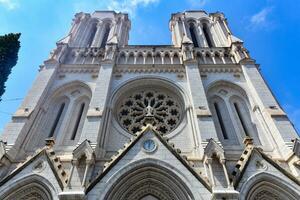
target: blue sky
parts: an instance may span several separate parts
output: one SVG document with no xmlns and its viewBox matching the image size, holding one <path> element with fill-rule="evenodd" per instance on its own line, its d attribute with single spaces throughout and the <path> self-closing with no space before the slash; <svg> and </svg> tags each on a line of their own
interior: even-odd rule
<svg viewBox="0 0 300 200">
<path fill-rule="evenodd" d="M 300 130 L 300 86 L 299 81 L 300 67 L 298 63 L 299 58 L 300 34 L 300 0 L 286 0 L 282 1 L 274 0 L 109 0 L 0 0 L 0 35 L 11 32 L 22 32 L 18 64 L 14 68 L 6 84 L 7 88 L 0 106 L 0 133 L 15 111 L 31 86 L 37 74 L 39 65 L 48 57 L 49 53 L 55 46 L 55 42 L 66 35 L 69 31 L 74 14 L 81 11 L 88 12 L 111 9 L 128 12 L 132 22 L 129 44 L 171 44 L 171 38 L 168 26 L 168 22 L 172 13 L 188 10 L 202 9 L 211 12 L 221 11 L 225 13 L 232 31 L 237 36 L 244 40 L 246 48 L 250 51 L 251 55 L 261 66 L 263 74 L 274 94 L 298 130 Z"/>
</svg>

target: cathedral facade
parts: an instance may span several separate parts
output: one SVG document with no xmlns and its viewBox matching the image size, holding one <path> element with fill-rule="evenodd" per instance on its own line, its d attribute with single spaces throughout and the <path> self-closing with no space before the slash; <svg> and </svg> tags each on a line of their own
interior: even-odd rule
<svg viewBox="0 0 300 200">
<path fill-rule="evenodd" d="M 204 11 L 189 11 L 172 14 L 169 24 L 173 45 L 128 45 L 129 33 L 131 24 L 127 14 L 110 11 L 98 11 L 91 14 L 79 13 L 75 15 L 69 34 L 59 41 L 47 60 L 40 67 L 37 78 L 21 105 L 5 128 L 0 143 L 0 199 L 7 200 L 23 199 L 62 200 L 88 199 L 95 200 L 202 200 L 210 199 L 273 200 L 300 200 L 300 141 L 295 129 L 271 92 L 260 73 L 259 66 L 244 47 L 242 40 L 233 35 L 223 14 L 218 12 L 209 14 Z"/>
</svg>

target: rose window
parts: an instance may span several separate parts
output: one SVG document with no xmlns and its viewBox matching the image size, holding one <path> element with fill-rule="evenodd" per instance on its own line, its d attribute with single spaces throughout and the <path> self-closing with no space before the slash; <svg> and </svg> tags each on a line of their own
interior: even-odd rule
<svg viewBox="0 0 300 200">
<path fill-rule="evenodd" d="M 117 112 L 117 117 L 122 127 L 131 133 L 134 134 L 139 131 L 141 131 L 143 126 L 150 124 L 154 126 L 158 132 L 162 134 L 166 134 L 170 132 L 176 128 L 179 123 L 181 119 L 182 111 L 182 106 L 178 102 L 178 97 L 176 97 L 170 93 L 164 91 L 148 89 L 149 90 L 143 90 L 137 91 L 133 93 L 128 96 L 119 104 L 120 106 Z"/>
</svg>

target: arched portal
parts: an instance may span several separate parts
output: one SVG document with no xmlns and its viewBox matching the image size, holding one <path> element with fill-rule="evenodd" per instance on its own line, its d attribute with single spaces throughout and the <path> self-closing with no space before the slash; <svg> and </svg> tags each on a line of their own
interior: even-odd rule
<svg viewBox="0 0 300 200">
<path fill-rule="evenodd" d="M 111 200 L 170 200 L 190 200 L 194 199 L 191 194 L 188 188 L 175 174 L 164 168 L 151 164 L 147 164 L 149 165 L 137 167 L 131 170 L 119 178 L 111 188 L 104 199 Z"/>
<path fill-rule="evenodd" d="M 4 197 L 4 200 L 17 200 L 15 199 L 22 200 L 52 200 L 52 198 L 50 193 L 51 192 L 42 185 L 38 183 L 31 183 L 20 187 L 10 192 L 9 193 L 8 195 Z"/>
<path fill-rule="evenodd" d="M 287 181 L 283 179 L 269 173 L 264 172 L 255 175 L 248 179 L 248 180 L 242 187 L 240 191 L 240 194 L 241 200 L 296 200 L 300 199 L 300 195 L 297 189 L 294 185 Z"/>
<path fill-rule="evenodd" d="M 277 184 L 265 181 L 263 181 L 253 186 L 253 187 L 249 192 L 246 199 L 249 200 L 295 200 L 299 198 L 298 196 L 298 198 L 294 196 L 286 190 L 277 185 Z"/>
</svg>

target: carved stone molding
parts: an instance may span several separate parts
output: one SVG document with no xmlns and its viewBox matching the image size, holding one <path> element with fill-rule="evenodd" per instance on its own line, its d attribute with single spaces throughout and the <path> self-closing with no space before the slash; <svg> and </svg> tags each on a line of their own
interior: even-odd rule
<svg viewBox="0 0 300 200">
<path fill-rule="evenodd" d="M 98 73 L 100 68 L 98 64 L 98 66 L 92 65 L 93 66 L 82 65 L 84 66 L 80 65 L 81 66 L 77 65 L 63 65 L 60 69 L 59 67 L 58 73 Z"/>
<path fill-rule="evenodd" d="M 201 73 L 242 73 L 242 69 L 240 67 L 236 66 L 228 65 L 230 66 L 226 65 L 221 66 L 223 65 L 216 67 L 217 66 L 213 66 L 209 65 L 211 66 L 202 66 L 199 68 Z"/>
<path fill-rule="evenodd" d="M 132 65 L 131 66 L 125 65 L 120 65 L 116 67 L 114 71 L 115 74 L 130 73 L 185 73 L 185 69 L 180 65 L 165 65 L 161 66 L 155 65 L 140 65 L 136 66 Z"/>
<path fill-rule="evenodd" d="M 30 184 L 21 188 L 16 191 L 14 191 L 4 198 L 4 200 L 17 200 L 15 199 L 22 200 L 29 200 L 27 199 L 34 200 L 49 200 L 51 199 L 50 194 L 47 194 L 45 190 L 39 187 L 40 186 L 33 185 L 31 186 Z"/>
<path fill-rule="evenodd" d="M 270 199 L 275 200 L 281 200 L 280 197 L 279 197 L 273 193 L 269 191 L 264 190 L 259 192 L 258 192 L 254 198 L 254 200 L 266 200 Z"/>
</svg>

